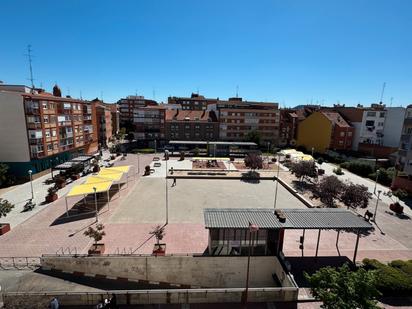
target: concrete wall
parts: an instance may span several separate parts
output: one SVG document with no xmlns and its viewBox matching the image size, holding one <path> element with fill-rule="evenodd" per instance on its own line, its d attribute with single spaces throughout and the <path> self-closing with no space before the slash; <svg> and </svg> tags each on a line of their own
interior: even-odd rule
<svg viewBox="0 0 412 309">
<path fill-rule="evenodd" d="M 405 116 L 406 109 L 403 107 L 391 107 L 387 109 L 383 131 L 384 135 L 383 140 L 383 145 L 387 147 L 398 147 L 400 142 L 400 138 L 402 133 L 403 123 Z"/>
<path fill-rule="evenodd" d="M 159 257 L 151 256 L 84 256 L 80 257 L 62 256 L 44 256 L 41 261 L 42 269 L 54 269 L 65 271 L 124 278 L 193 286 L 212 288 L 233 288 L 245 286 L 247 257 L 243 256 L 236 257 L 170 256 Z M 276 257 L 269 256 L 252 257 L 250 265 L 250 287 L 270 287 L 275 285 L 271 274 L 276 273 L 280 281 L 287 286 L 291 286 L 291 282 L 288 282 L 281 266 Z"/>
<path fill-rule="evenodd" d="M 25 115 L 23 101 L 21 93 L 5 92 L 0 92 L 0 143 L 1 147 L 0 152 L 0 162 L 26 162 L 30 161 L 29 147 L 28 142 Z"/>
<path fill-rule="evenodd" d="M 172 290 L 151 290 L 129 291 L 109 291 L 106 293 L 100 293 L 96 292 L 92 293 L 70 292 L 66 293 L 56 292 L 33 293 L 5 293 L 3 297 L 5 308 L 48 308 L 49 303 L 53 297 L 57 297 L 61 306 L 74 306 L 95 305 L 114 294 L 115 292 L 118 305 L 167 304 L 216 303 L 240 303 L 244 288 L 237 289 L 202 289 L 182 290 L 178 289 Z M 286 304 L 282 302 L 288 302 L 293 305 L 296 301 L 298 296 L 298 288 L 250 288 L 248 294 L 248 302 L 264 302 L 283 303 L 282 309 Z"/>
</svg>

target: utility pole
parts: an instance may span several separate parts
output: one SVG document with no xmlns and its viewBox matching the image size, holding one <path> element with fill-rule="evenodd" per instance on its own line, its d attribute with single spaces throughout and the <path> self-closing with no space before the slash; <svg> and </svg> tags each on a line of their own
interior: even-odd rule
<svg viewBox="0 0 412 309">
<path fill-rule="evenodd" d="M 26 57 L 27 55 L 29 63 L 30 77 L 29 79 L 31 83 L 32 92 L 34 88 L 34 82 L 32 66 L 32 51 L 30 43 L 27 47 L 27 52 Z"/>
</svg>

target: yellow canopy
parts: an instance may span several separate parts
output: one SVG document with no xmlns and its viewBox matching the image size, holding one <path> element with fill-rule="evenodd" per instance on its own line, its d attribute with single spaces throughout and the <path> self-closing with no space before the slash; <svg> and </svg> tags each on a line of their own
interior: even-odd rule
<svg viewBox="0 0 412 309">
<path fill-rule="evenodd" d="M 129 172 L 131 166 L 117 166 L 113 167 L 106 168 L 103 170 L 115 171 L 119 171 L 125 173 Z"/>
<path fill-rule="evenodd" d="M 117 181 L 121 180 L 122 176 L 123 176 L 123 172 L 120 171 L 103 169 L 96 175 L 99 177 L 101 177 L 109 179 L 113 181 Z"/>
<path fill-rule="evenodd" d="M 95 187 L 97 193 L 104 192 L 108 191 L 110 188 L 113 182 L 111 181 L 105 181 L 103 182 L 91 183 L 78 185 L 73 187 L 67 195 L 67 197 L 82 195 L 92 194 L 95 192 L 94 189 Z"/>
<path fill-rule="evenodd" d="M 90 184 L 103 182 L 112 181 L 112 179 L 107 177 L 99 176 L 89 176 L 84 183 L 85 184 Z"/>
</svg>

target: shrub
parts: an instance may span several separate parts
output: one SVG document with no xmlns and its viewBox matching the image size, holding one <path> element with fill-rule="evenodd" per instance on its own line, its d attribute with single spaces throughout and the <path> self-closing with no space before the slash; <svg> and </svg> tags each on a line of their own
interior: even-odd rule
<svg viewBox="0 0 412 309">
<path fill-rule="evenodd" d="M 97 223 L 96 228 L 90 227 L 84 232 L 84 235 L 89 237 L 93 239 L 95 243 L 96 245 L 98 241 L 102 240 L 103 236 L 105 236 L 106 235 L 104 231 L 104 225 L 102 224 L 98 224 Z"/>
<path fill-rule="evenodd" d="M 340 166 L 343 167 L 347 169 L 351 172 L 358 175 L 364 177 L 368 177 L 371 173 L 375 172 L 372 164 L 366 162 L 358 161 L 360 160 L 355 160 L 353 161 L 345 162 L 344 166 Z"/>
<path fill-rule="evenodd" d="M 255 153 L 248 153 L 244 160 L 245 166 L 253 170 L 263 168 L 263 162 L 262 158 L 259 154 Z"/>
<path fill-rule="evenodd" d="M 376 260 L 364 259 L 363 262 L 363 267 L 367 270 L 375 270 L 377 277 L 377 281 L 376 286 L 381 293 L 385 296 L 408 296 L 412 294 L 412 277 L 410 272 L 411 270 L 412 261 L 408 261 L 404 262 L 400 261 L 394 261 L 387 265 L 383 264 Z"/>
<path fill-rule="evenodd" d="M 9 212 L 14 208 L 14 205 L 12 204 L 7 200 L 0 198 L 0 218 L 2 217 L 6 217 Z"/>
<path fill-rule="evenodd" d="M 132 152 L 133 153 L 137 154 L 138 153 L 146 154 L 155 153 L 155 150 L 152 148 L 143 148 L 139 149 L 133 149 Z"/>
</svg>

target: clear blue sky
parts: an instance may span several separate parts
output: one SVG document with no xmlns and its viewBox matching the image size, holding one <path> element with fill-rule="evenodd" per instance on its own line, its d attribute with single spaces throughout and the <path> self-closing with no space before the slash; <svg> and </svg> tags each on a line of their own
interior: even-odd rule
<svg viewBox="0 0 412 309">
<path fill-rule="evenodd" d="M 379 100 L 383 82 L 387 83 L 384 100 L 387 104 L 393 96 L 393 105 L 404 105 L 412 103 L 412 1 L 382 0 L 298 1 L 278 1 L 180 0 L 86 1 L 80 0 L 34 1 L 2 0 L 0 10 L 0 81 L 17 84 L 28 83 L 29 71 L 25 55 L 26 44 L 32 44 L 35 56 L 33 66 L 37 87 L 41 83 L 49 91 L 56 80 L 66 95 L 68 88 L 72 96 L 78 97 L 81 90 L 84 97 L 91 99 L 103 93 L 104 100 L 110 102 L 136 92 L 149 98 L 153 98 L 153 89 L 157 100 L 166 100 L 168 95 L 185 96 L 197 91 L 209 97 L 227 98 L 234 95 L 239 84 L 239 95 L 250 100 L 276 101 L 289 106 L 313 102 L 332 104 L 338 101 L 351 105 L 359 103 L 368 104 Z"/>
</svg>

